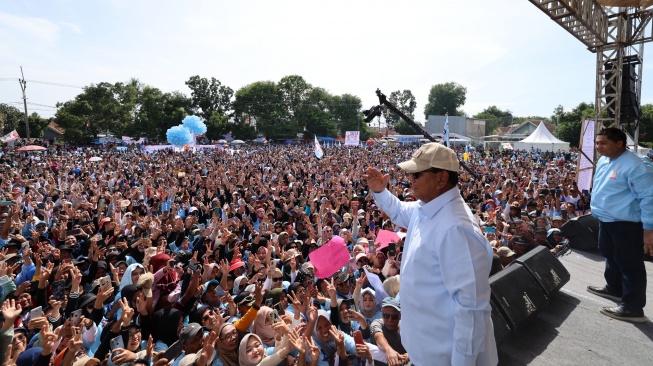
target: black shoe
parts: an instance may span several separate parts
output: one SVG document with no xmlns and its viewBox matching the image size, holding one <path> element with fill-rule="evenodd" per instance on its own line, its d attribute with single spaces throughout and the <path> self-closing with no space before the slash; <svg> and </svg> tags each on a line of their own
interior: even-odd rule
<svg viewBox="0 0 653 366">
<path fill-rule="evenodd" d="M 621 302 L 621 297 L 613 294 L 607 291 L 605 287 L 604 287 L 587 286 L 587 291 L 598 296 L 618 302 Z"/>
<path fill-rule="evenodd" d="M 614 307 L 604 307 L 600 309 L 601 313 L 608 316 L 619 320 L 633 322 L 646 322 L 648 319 L 644 315 L 643 311 L 636 312 L 629 310 L 623 305 L 621 305 Z"/>
</svg>

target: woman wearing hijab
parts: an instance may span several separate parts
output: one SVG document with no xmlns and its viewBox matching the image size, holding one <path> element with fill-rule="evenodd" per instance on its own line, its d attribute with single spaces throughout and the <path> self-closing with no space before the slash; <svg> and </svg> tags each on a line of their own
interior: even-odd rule
<svg viewBox="0 0 653 366">
<path fill-rule="evenodd" d="M 247 286 L 248 285 L 248 281 L 247 276 L 242 275 L 237 277 L 234 281 L 233 290 L 233 295 L 236 296 L 242 292 Z"/>
<path fill-rule="evenodd" d="M 145 273 L 146 271 L 143 265 L 139 263 L 135 263 L 128 266 L 121 280 L 119 290 L 122 290 L 126 286 L 132 284 L 136 284 L 141 275 Z"/>
<path fill-rule="evenodd" d="M 370 288 L 362 288 L 366 278 L 367 277 L 363 276 L 357 280 L 353 296 L 355 303 L 359 310 L 366 320 L 368 325 L 369 326 L 373 320 L 379 319 L 382 317 L 380 309 L 377 305 L 374 290 Z"/>
<path fill-rule="evenodd" d="M 351 336 L 345 334 L 333 327 L 330 321 L 330 317 L 326 311 L 311 309 L 309 312 L 309 322 L 306 330 L 313 328 L 313 339 L 317 347 L 320 348 L 321 356 L 317 366 L 334 366 L 337 358 L 341 359 L 346 358 L 350 355 L 356 356 L 356 348 L 354 340 Z"/>
<path fill-rule="evenodd" d="M 273 307 L 272 308 L 278 309 L 279 315 L 285 315 L 285 310 L 289 304 L 286 290 L 283 288 L 275 288 L 266 292 L 266 296 L 265 297 L 266 301 L 271 298 Z"/>
<path fill-rule="evenodd" d="M 167 296 L 175 290 L 180 279 L 180 277 L 174 268 L 170 268 L 169 264 L 172 258 L 167 254 L 163 253 L 159 253 L 150 260 L 154 274 L 154 284 L 152 288 L 153 292 L 153 305 L 156 309 L 160 299 L 163 299 L 162 303 L 160 307 L 169 307 L 165 306 L 169 303 Z"/>
<path fill-rule="evenodd" d="M 215 346 L 216 352 L 215 360 L 212 366 L 240 366 L 239 361 L 239 355 L 238 348 L 240 341 L 240 332 L 230 323 L 224 323 L 219 327 L 218 334 L 218 339 Z"/>
<path fill-rule="evenodd" d="M 293 347 L 288 341 L 288 337 L 284 336 L 282 340 L 276 348 L 273 354 L 267 356 L 265 346 L 261 338 L 255 334 L 246 334 L 240 343 L 238 355 L 239 366 L 274 366 L 283 362 L 293 348 Z"/>
<path fill-rule="evenodd" d="M 261 307 L 253 324 L 252 332 L 259 337 L 265 347 L 273 347 L 275 344 L 275 337 L 276 333 L 272 325 L 272 321 L 270 315 L 273 311 L 270 307 L 265 306 Z"/>
<path fill-rule="evenodd" d="M 338 311 L 338 329 L 348 335 L 353 337 L 353 333 L 358 330 L 360 330 L 364 339 L 369 339 L 370 335 L 371 335 L 369 327 L 364 316 L 353 308 L 350 308 L 348 303 L 342 299 L 337 299 L 338 309 L 333 308 L 331 309 L 332 315 L 334 311 Z"/>
</svg>

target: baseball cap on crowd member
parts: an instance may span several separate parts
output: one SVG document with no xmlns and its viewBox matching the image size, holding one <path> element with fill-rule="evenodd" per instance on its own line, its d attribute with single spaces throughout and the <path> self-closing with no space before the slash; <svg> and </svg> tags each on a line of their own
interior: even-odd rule
<svg viewBox="0 0 653 366">
<path fill-rule="evenodd" d="M 369 260 L 368 256 L 364 253 L 360 253 L 356 255 L 355 260 L 356 264 L 361 258 L 365 258 Z"/>
<path fill-rule="evenodd" d="M 513 244 L 518 245 L 528 245 L 527 239 L 522 236 L 514 236 L 513 239 Z"/>
<path fill-rule="evenodd" d="M 514 251 L 507 247 L 500 247 L 497 251 L 496 253 L 501 257 L 511 257 L 515 255 Z"/>
<path fill-rule="evenodd" d="M 188 341 L 192 340 L 196 337 L 198 333 L 202 331 L 202 327 L 197 323 L 190 323 L 185 325 L 184 325 L 180 332 L 179 337 L 180 342 L 183 344 Z"/>
<path fill-rule="evenodd" d="M 438 143 L 428 143 L 423 145 L 413 153 L 411 159 L 407 161 L 397 164 L 400 168 L 408 173 L 415 173 L 433 168 L 456 172 L 459 172 L 459 163 L 456 155 L 454 151 Z"/>
<path fill-rule="evenodd" d="M 401 311 L 400 302 L 400 301 L 393 297 L 386 297 L 382 302 L 382 308 L 385 307 L 390 307 L 394 308 L 398 311 Z"/>
<path fill-rule="evenodd" d="M 552 219 L 552 221 L 563 221 L 563 218 L 560 216 L 553 216 Z"/>
<path fill-rule="evenodd" d="M 243 291 L 238 295 L 234 298 L 234 302 L 239 306 L 251 306 L 254 304 L 255 300 L 255 296 L 250 292 L 245 290 L 246 291 Z"/>
</svg>

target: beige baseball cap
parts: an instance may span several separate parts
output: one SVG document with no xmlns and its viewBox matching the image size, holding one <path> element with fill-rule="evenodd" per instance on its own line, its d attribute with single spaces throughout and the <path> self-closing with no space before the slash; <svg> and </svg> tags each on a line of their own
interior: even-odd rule
<svg viewBox="0 0 653 366">
<path fill-rule="evenodd" d="M 428 143 L 423 145 L 417 150 L 413 154 L 411 159 L 407 161 L 397 164 L 400 168 L 408 173 L 415 173 L 427 170 L 431 168 L 436 168 L 455 172 L 459 172 L 459 162 L 454 151 L 439 143 Z"/>
</svg>

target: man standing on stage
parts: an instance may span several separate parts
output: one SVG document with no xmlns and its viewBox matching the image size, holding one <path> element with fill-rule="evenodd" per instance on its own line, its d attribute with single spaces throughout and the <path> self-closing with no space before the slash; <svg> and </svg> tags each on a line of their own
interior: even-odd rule
<svg viewBox="0 0 653 366">
<path fill-rule="evenodd" d="M 368 168 L 365 177 L 378 206 L 398 225 L 408 229 L 401 266 L 401 301 L 402 314 L 401 337 L 413 365 L 496 365 L 498 361 L 491 316 L 489 276 L 493 254 L 489 244 L 461 196 L 458 187 L 459 162 L 453 150 L 436 143 L 427 143 L 414 152 L 411 159 L 398 165 L 409 174 L 413 193 L 419 200 L 415 202 L 402 202 L 386 189 L 389 177 L 373 167 Z"/>
<path fill-rule="evenodd" d="M 590 293 L 619 302 L 619 306 L 602 308 L 601 313 L 615 319 L 634 322 L 647 322 L 643 310 L 646 300 L 646 274 L 643 258 L 644 253 L 653 254 L 653 163 L 627 150 L 626 134 L 618 128 L 605 128 L 597 133 L 595 144 L 598 153 L 602 156 L 597 163 L 594 178 L 591 205 L 592 215 L 600 220 L 599 241 L 599 250 L 606 259 L 604 276 L 607 284 L 603 287 L 587 286 Z"/>
</svg>

